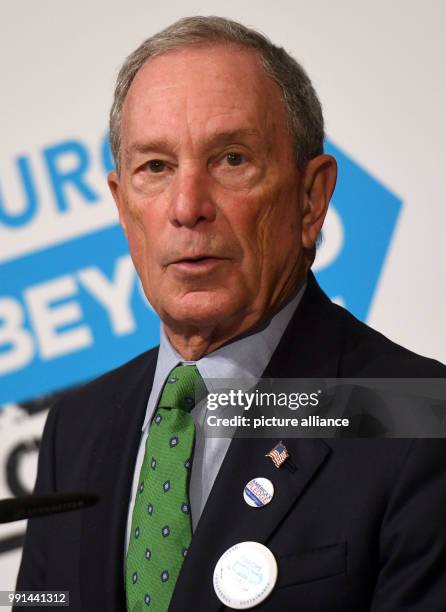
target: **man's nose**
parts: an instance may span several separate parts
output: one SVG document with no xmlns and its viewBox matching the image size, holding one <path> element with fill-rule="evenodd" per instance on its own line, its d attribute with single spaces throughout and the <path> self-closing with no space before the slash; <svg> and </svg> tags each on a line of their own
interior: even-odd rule
<svg viewBox="0 0 446 612">
<path fill-rule="evenodd" d="M 173 182 L 171 196 L 171 201 L 169 209 L 169 219 L 171 223 L 178 227 L 183 226 L 190 228 L 194 227 L 199 223 L 205 221 L 211 222 L 215 220 L 216 214 L 216 207 L 212 197 L 209 177 L 205 169 L 188 167 L 190 168 L 179 169 Z"/>
</svg>

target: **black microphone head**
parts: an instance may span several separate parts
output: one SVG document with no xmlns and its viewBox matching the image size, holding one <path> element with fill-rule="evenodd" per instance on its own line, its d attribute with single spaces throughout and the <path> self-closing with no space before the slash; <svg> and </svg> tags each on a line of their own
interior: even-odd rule
<svg viewBox="0 0 446 612">
<path fill-rule="evenodd" d="M 37 495 L 30 495 L 7 499 L 0 501 L 0 523 L 5 523 L 64 512 L 83 509 L 92 506 L 98 502 L 98 496 L 92 493 L 55 493 L 41 496 Z"/>
</svg>

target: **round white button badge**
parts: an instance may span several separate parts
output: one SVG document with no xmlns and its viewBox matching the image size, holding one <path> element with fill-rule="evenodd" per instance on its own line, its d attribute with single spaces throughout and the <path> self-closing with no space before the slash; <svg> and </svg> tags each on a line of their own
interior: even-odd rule
<svg viewBox="0 0 446 612">
<path fill-rule="evenodd" d="M 268 478 L 259 477 L 251 480 L 247 483 L 244 489 L 243 494 L 244 499 L 247 504 L 252 507 L 262 507 L 270 503 L 274 495 L 274 485 Z"/>
<path fill-rule="evenodd" d="M 277 563 L 271 551 L 265 546 L 257 542 L 240 542 L 231 547 L 221 556 L 214 569 L 213 581 L 215 593 L 222 603 L 233 609 L 240 610 L 252 608 L 265 600 L 274 588 L 278 573 Z"/>
</svg>

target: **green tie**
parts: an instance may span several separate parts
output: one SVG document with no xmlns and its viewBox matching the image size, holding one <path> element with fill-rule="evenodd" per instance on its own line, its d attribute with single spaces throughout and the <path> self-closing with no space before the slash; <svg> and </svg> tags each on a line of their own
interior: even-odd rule
<svg viewBox="0 0 446 612">
<path fill-rule="evenodd" d="M 148 435 L 132 517 L 132 525 L 126 563 L 126 595 L 128 612 L 135 612 L 149 609 L 158 612 L 166 612 L 184 559 L 192 538 L 192 527 L 189 497 L 189 483 L 195 439 L 195 427 L 193 417 L 188 413 L 205 393 L 204 383 L 196 367 L 192 365 L 181 365 L 174 368 L 167 377 Z"/>
</svg>

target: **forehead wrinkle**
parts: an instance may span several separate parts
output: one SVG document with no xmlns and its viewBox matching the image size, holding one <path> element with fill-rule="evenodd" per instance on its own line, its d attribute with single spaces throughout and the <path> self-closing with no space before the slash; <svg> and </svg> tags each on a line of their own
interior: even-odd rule
<svg viewBox="0 0 446 612">
<path fill-rule="evenodd" d="M 263 141 L 267 138 L 269 124 L 274 121 L 269 104 L 265 103 L 265 79 L 267 89 L 277 86 L 266 74 L 255 57 L 255 65 L 249 73 L 241 74 L 233 69 L 229 60 L 224 67 L 220 65 L 214 66 L 211 74 L 205 72 L 202 79 L 198 83 L 194 78 L 186 79 L 184 86 L 185 121 L 188 125 L 201 123 L 203 130 L 206 134 L 206 140 L 219 139 L 228 141 L 245 136 L 251 137 L 256 136 Z M 209 112 L 209 99 L 214 107 L 213 112 Z M 201 115 L 202 106 L 208 114 Z M 242 129 L 247 131 L 242 135 Z"/>
<path fill-rule="evenodd" d="M 237 129 L 221 131 L 215 130 L 206 140 L 204 144 L 205 148 L 212 148 L 216 146 L 222 146 L 239 143 L 247 139 L 254 139 L 263 143 L 264 139 L 261 133 L 255 128 L 241 128 Z M 151 152 L 159 152 L 169 154 L 179 148 L 179 144 L 167 138 L 156 138 L 151 140 L 135 142 L 125 148 L 123 152 L 124 156 L 127 161 L 135 154 L 147 154 Z"/>
<path fill-rule="evenodd" d="M 152 146 L 158 150 L 174 150 L 185 144 L 196 150 L 197 144 L 207 147 L 220 144 L 224 145 L 240 138 L 257 138 L 268 152 L 274 149 L 274 133 L 281 127 L 270 96 L 277 93 L 280 103 L 282 116 L 283 109 L 283 100 L 277 85 L 266 74 L 256 58 L 259 70 L 254 69 L 245 83 L 241 82 L 241 88 L 231 79 L 217 79 L 218 74 L 214 73 L 210 81 L 198 83 L 186 77 L 184 81 L 178 74 L 178 82 L 165 82 L 165 71 L 161 74 L 151 75 L 152 94 L 157 102 L 162 98 L 175 99 L 174 113 L 181 112 L 183 133 L 174 135 L 175 142 L 169 142 L 168 136 L 159 131 L 153 142 L 148 133 L 147 141 L 138 142 L 133 150 L 132 144 L 126 149 L 126 156 L 134 151 L 144 153 Z M 125 102 L 126 110 L 139 100 L 144 83 L 144 78 L 153 66 L 149 62 L 136 76 Z M 200 116 L 200 108 L 204 103 L 205 109 L 208 95 L 216 94 L 214 111 L 207 116 Z M 242 112 L 243 130 L 237 127 L 240 119 L 226 130 L 220 132 L 219 125 L 227 125 L 233 114 Z M 230 65 L 223 72 L 223 78 L 230 74 Z M 178 65 L 168 65 L 169 70 L 178 69 Z M 258 131 L 253 126 L 258 125 Z"/>
</svg>

